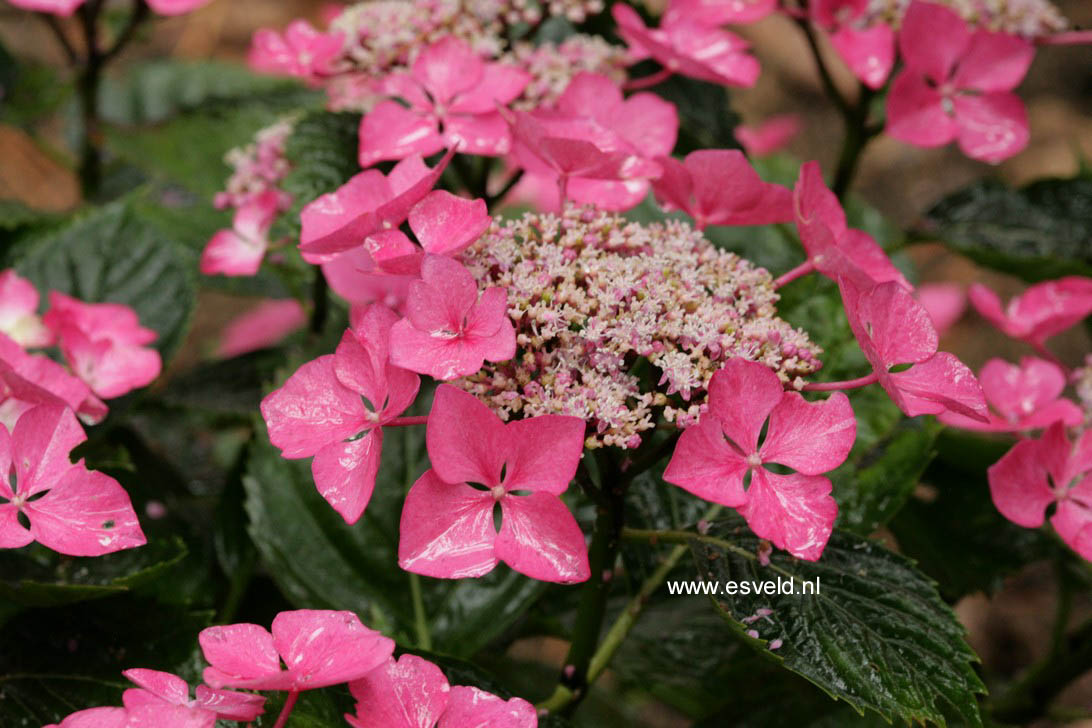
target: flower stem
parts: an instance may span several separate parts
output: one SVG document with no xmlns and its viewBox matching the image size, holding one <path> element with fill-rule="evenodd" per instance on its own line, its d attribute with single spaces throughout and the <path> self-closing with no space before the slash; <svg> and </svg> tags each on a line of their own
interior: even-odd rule
<svg viewBox="0 0 1092 728">
<path fill-rule="evenodd" d="M 284 728 L 291 713 L 296 703 L 299 696 L 299 691 L 294 690 L 289 692 L 281 712 L 272 728 Z"/>
<path fill-rule="evenodd" d="M 672 70 L 664 68 L 659 71 L 650 75 L 628 81 L 623 85 L 624 90 L 631 91 L 639 90 L 651 87 L 659 84 L 667 80 L 674 74 Z"/>
<path fill-rule="evenodd" d="M 805 275 L 809 274 L 815 270 L 814 263 L 809 259 L 775 279 L 773 283 L 774 289 L 780 288 L 792 281 Z"/>
<path fill-rule="evenodd" d="M 321 266 L 315 266 L 311 295 L 313 305 L 309 325 L 309 329 L 312 334 L 321 334 L 325 327 L 329 312 L 328 289 L 328 284 Z"/>
<path fill-rule="evenodd" d="M 837 391 L 861 388 L 874 383 L 878 382 L 878 375 L 875 371 L 870 374 L 865 376 L 850 380 L 831 382 L 814 382 L 806 384 L 803 388 L 804 391 L 824 392 L 827 391 Z"/>
<path fill-rule="evenodd" d="M 411 416 L 396 418 L 390 421 L 383 423 L 383 427 L 413 426 L 418 425 L 427 424 L 428 419 L 428 415 L 422 415 L 420 416 Z"/>
<path fill-rule="evenodd" d="M 870 105 L 875 92 L 863 84 L 859 84 L 860 91 L 856 105 L 850 108 L 850 113 L 845 117 L 846 133 L 831 189 L 840 200 L 844 199 L 856 173 L 862 153 L 868 144 L 882 129 L 868 126 L 867 121 Z"/>
<path fill-rule="evenodd" d="M 432 650 L 432 643 L 430 631 L 424 606 L 421 584 L 419 575 L 408 571 L 414 612 L 415 628 L 418 648 L 428 651 Z"/>
</svg>

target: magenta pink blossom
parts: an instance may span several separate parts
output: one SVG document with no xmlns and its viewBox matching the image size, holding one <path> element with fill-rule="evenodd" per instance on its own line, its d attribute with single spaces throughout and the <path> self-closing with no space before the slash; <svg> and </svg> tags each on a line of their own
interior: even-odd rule
<svg viewBox="0 0 1092 728">
<path fill-rule="evenodd" d="M 986 401 L 992 407 L 988 422 L 983 422 L 952 412 L 941 413 L 938 418 L 946 424 L 972 430 L 1021 432 L 1044 428 L 1057 421 L 1071 426 L 1080 424 L 1083 419 L 1082 409 L 1072 402 L 1060 397 L 1066 385 L 1066 374 L 1054 363 L 1034 357 L 1024 357 L 1018 366 L 997 358 L 989 359 L 978 375 Z"/>
<path fill-rule="evenodd" d="M 895 138 L 922 147 L 942 146 L 956 140 L 965 154 L 981 161 L 995 163 L 1017 154 L 1027 145 L 1029 138 L 1027 115 L 1022 102 L 1012 91 L 1023 79 L 1034 56 L 1034 48 L 1029 42 L 1017 36 L 980 30 L 974 32 L 959 15 L 949 8 L 921 0 L 913 0 L 903 20 L 899 36 L 899 47 L 906 67 L 895 80 L 887 99 L 887 132 Z"/>
<path fill-rule="evenodd" d="M 434 190 L 412 209 L 408 217 L 409 225 L 421 246 L 414 245 L 406 235 L 397 229 L 368 237 L 366 248 L 380 270 L 388 273 L 418 275 L 426 253 L 454 257 L 475 242 L 490 225 L 493 219 L 488 214 L 485 201 L 481 199 L 469 200 L 442 190 Z"/>
<path fill-rule="evenodd" d="M 697 228 L 702 229 L 709 225 L 759 225 L 791 221 L 793 217 L 792 192 L 779 185 L 766 183 L 762 180 L 739 150 L 698 150 L 687 155 L 682 162 L 667 156 L 661 156 L 656 159 L 663 169 L 663 175 L 652 183 L 657 198 L 666 209 L 683 211 L 692 217 Z"/>
<path fill-rule="evenodd" d="M 147 0 L 148 5 L 158 14 L 167 16 L 184 14 L 196 9 L 210 2 L 210 0 Z"/>
<path fill-rule="evenodd" d="M 35 541 L 52 550 L 72 556 L 95 556 L 143 545 L 145 540 L 129 498 L 124 489 L 113 479 L 99 472 L 87 470 L 82 460 L 74 464 L 69 459 L 70 452 L 87 438 L 70 409 L 59 405 L 43 405 L 28 411 L 19 418 L 11 434 L 4 428 L 0 428 L 0 472 L 11 475 L 0 479 L 0 548 L 18 548 Z M 30 524 L 26 529 L 18 520 L 21 513 Z"/>
<path fill-rule="evenodd" d="M 217 719 L 240 721 L 252 721 L 264 712 L 265 697 L 247 693 L 213 689 L 201 684 L 196 689 L 196 697 L 191 699 L 188 685 L 184 679 L 170 673 L 146 669 L 130 669 L 122 673 L 139 687 L 126 690 L 123 696 L 123 702 L 134 727 L 141 725 L 142 719 L 161 728 L 213 728 Z"/>
<path fill-rule="evenodd" d="M 368 237 L 374 234 L 395 229 L 406 220 L 411 210 L 431 191 L 454 153 L 454 148 L 431 170 L 418 155 L 410 156 L 398 163 L 386 177 L 377 170 L 367 170 L 356 175 L 336 191 L 321 196 L 302 209 L 301 216 L 301 251 L 309 262 L 322 263 L 331 260 L 334 255 L 363 245 Z"/>
<path fill-rule="evenodd" d="M 1040 440 L 1024 440 L 1018 443 L 999 461 L 988 469 L 988 475 L 993 502 L 1003 516 L 1019 525 L 1035 529 L 1043 524 L 1048 506 L 1056 505 L 1050 522 L 1062 540 L 1086 560 L 1092 560 L 1092 442 L 1092 430 L 1086 430 L 1076 443 L 1069 442 L 1064 423 L 1058 422 L 1050 426 Z"/>
<path fill-rule="evenodd" d="M 838 391 L 822 402 L 807 402 L 799 393 L 785 392 L 777 374 L 762 364 L 734 358 L 711 377 L 707 412 L 681 435 L 663 478 L 706 500 L 738 509 L 756 535 L 802 559 L 817 560 L 829 539 L 838 508 L 831 494 L 832 484 L 821 474 L 837 468 L 847 457 L 856 437 L 856 421 L 847 397 Z M 797 471 L 786 475 L 774 473 L 762 465 L 777 463 Z M 768 433 L 760 446 L 758 437 L 768 419 Z"/>
<path fill-rule="evenodd" d="M 0 422 L 10 430 L 22 414 L 35 406 L 45 404 L 66 404 L 86 422 L 93 424 L 102 420 L 108 412 L 107 406 L 93 394 L 86 383 L 71 374 L 62 366 L 45 356 L 29 354 L 4 334 L 0 334 Z"/>
<path fill-rule="evenodd" d="M 856 77 L 870 88 L 876 90 L 882 88 L 889 76 L 895 61 L 895 33 L 889 25 L 883 22 L 867 23 L 864 17 L 869 9 L 869 0 L 815 0 L 809 7 L 811 19 L 830 33 L 831 43 Z"/>
<path fill-rule="evenodd" d="M 726 24 L 747 24 L 755 22 L 771 14 L 778 7 L 778 0 L 671 0 L 664 15 L 664 23 L 668 25 L 683 19 L 708 26 L 718 26 Z"/>
<path fill-rule="evenodd" d="M 873 283 L 893 281 L 908 289 L 912 288 L 880 246 L 865 232 L 848 227 L 844 210 L 834 193 L 824 183 L 818 162 L 810 161 L 801 166 L 800 173 L 793 193 L 796 227 L 808 259 L 805 265 L 836 281 L 841 276 L 853 277 L 861 287 Z"/>
<path fill-rule="evenodd" d="M 663 170 L 652 159 L 670 153 L 675 144 L 678 128 L 678 118 L 675 106 L 651 93 L 637 93 L 624 100 L 620 88 L 605 75 L 583 72 L 574 77 L 558 100 L 556 110 L 538 110 L 532 113 L 514 112 L 512 124 L 517 159 L 528 173 L 557 179 L 564 198 L 610 210 L 625 210 L 637 204 L 648 194 L 649 179 L 659 176 Z"/>
<path fill-rule="evenodd" d="M 722 30 L 681 15 L 669 22 L 665 19 L 659 29 L 647 28 L 635 9 L 623 3 L 614 3 L 611 13 L 618 25 L 618 31 L 630 47 L 630 54 L 634 59 L 653 58 L 668 71 L 701 80 L 730 86 L 743 87 L 753 86 L 761 71 L 758 61 L 747 53 L 749 45 L 744 39 L 728 31 Z"/>
<path fill-rule="evenodd" d="M 380 272 L 374 260 L 365 247 L 361 246 L 344 252 L 323 263 L 321 267 L 331 289 L 351 304 L 361 306 L 379 303 L 402 314 L 411 283 L 419 278 L 419 274 L 405 275 L 397 275 Z"/>
<path fill-rule="evenodd" d="M 0 333 L 5 334 L 18 344 L 27 347 L 44 347 L 53 343 L 53 333 L 45 327 L 37 313 L 39 302 L 39 295 L 32 283 L 21 277 L 11 268 L 0 273 Z"/>
<path fill-rule="evenodd" d="M 248 58 L 249 65 L 255 70 L 275 74 L 283 74 L 315 81 L 333 72 L 335 60 L 341 55 L 344 44 L 344 36 L 340 33 L 321 33 L 304 20 L 295 20 L 288 26 L 283 35 L 272 29 L 260 29 L 254 35 Z"/>
<path fill-rule="evenodd" d="M 79 711 L 72 714 L 63 719 L 60 724 L 52 724 L 42 728 L 131 728 L 129 713 L 123 707 L 97 707 Z"/>
<path fill-rule="evenodd" d="M 748 155 L 752 157 L 761 157 L 768 156 L 784 148 L 792 139 L 798 135 L 802 125 L 800 117 L 795 114 L 781 114 L 769 118 L 757 124 L 751 125 L 739 125 L 734 131 L 735 136 Z"/>
<path fill-rule="evenodd" d="M 63 16 L 70 16 L 87 0 L 10 0 L 11 4 L 21 8 Z M 189 12 L 208 3 L 210 0 L 147 0 L 149 6 L 157 13 L 163 15 L 177 15 Z"/>
<path fill-rule="evenodd" d="M 519 697 L 506 700 L 474 687 L 450 686 L 442 671 L 433 663 L 412 654 L 405 654 L 396 661 L 392 658 L 360 680 L 350 683 L 350 690 L 356 701 L 356 715 L 345 716 L 351 726 L 358 728 L 534 728 L 539 724 L 534 706 Z"/>
<path fill-rule="evenodd" d="M 882 283 L 863 290 L 843 277 L 839 282 L 848 320 L 863 352 L 872 365 L 878 381 L 898 407 L 910 417 L 951 411 L 984 422 L 988 420 L 988 411 L 981 386 L 968 367 L 950 353 L 938 351 L 938 336 L 927 311 L 897 282 Z M 893 372 L 891 368 L 912 363 L 909 369 Z"/>
<path fill-rule="evenodd" d="M 395 72 L 387 76 L 379 85 L 381 92 L 400 98 L 409 104 L 409 109 L 394 101 L 381 102 L 361 120 L 359 158 L 362 168 L 383 160 L 401 159 L 412 154 L 428 156 L 446 147 L 468 154 L 496 156 L 508 153 L 511 143 L 508 127 L 497 109 L 518 97 L 532 77 L 517 67 L 501 63 L 487 63 L 462 39 L 446 36 L 421 51 L 414 62 L 410 73 Z"/>
<path fill-rule="evenodd" d="M 921 284 L 914 292 L 915 297 L 928 313 L 939 336 L 944 336 L 965 313 L 967 306 L 967 295 L 961 285 L 952 283 Z"/>
<path fill-rule="evenodd" d="M 114 303 L 87 303 L 53 290 L 50 294 L 50 309 L 44 316 L 44 322 L 54 333 L 70 367 L 100 398 L 114 398 L 149 384 L 157 378 L 162 368 L 162 361 L 157 350 L 145 346 L 157 338 L 156 332 L 140 325 L 136 312 L 128 306 Z"/>
<path fill-rule="evenodd" d="M 974 284 L 969 291 L 970 301 L 979 314 L 1008 336 L 1041 347 L 1047 339 L 1072 327 L 1092 313 L 1092 278 L 1072 276 L 1033 285 L 1020 295 L 1012 298 L 1004 309 L 997 294 L 983 284 Z"/>
<path fill-rule="evenodd" d="M 271 299 L 263 302 L 251 310 L 232 320 L 223 331 L 219 348 L 217 353 L 220 357 L 229 358 L 275 345 L 306 323 L 306 315 L 301 305 L 294 299 Z"/>
<path fill-rule="evenodd" d="M 305 610 L 279 612 L 272 622 L 271 633 L 258 625 L 245 623 L 208 627 L 199 634 L 199 644 L 210 666 L 204 670 L 204 679 L 212 688 L 230 687 L 261 690 L 301 691 L 331 686 L 359 679 L 386 662 L 394 651 L 394 641 L 364 626 L 356 615 L 349 611 Z"/>
<path fill-rule="evenodd" d="M 210 240 L 203 251 L 200 262 L 200 271 L 206 275 L 251 276 L 257 274 L 269 245 L 268 234 L 276 215 L 280 209 L 280 193 L 271 187 L 254 199 L 238 208 L 235 213 L 232 228 L 218 231 Z"/>
<path fill-rule="evenodd" d="M 586 545 L 580 527 L 559 497 L 573 478 L 583 452 L 585 424 L 579 417 L 546 415 L 504 423 L 489 408 L 473 396 L 450 385 L 438 387 L 428 421 L 426 443 L 432 467 L 419 478 L 407 495 L 400 522 L 399 563 L 404 570 L 441 578 L 477 577 L 490 572 L 502 560 L 515 570 L 539 580 L 566 583 L 585 581 L 590 575 Z M 499 504 L 502 516 L 500 533 L 494 527 L 494 508 Z M 470 487 L 473 482 L 485 489 Z"/>
<path fill-rule="evenodd" d="M 513 358 L 516 350 L 515 330 L 507 310 L 507 293 L 502 287 L 489 287 L 479 295 L 476 283 L 471 274 L 460 263 L 442 256 L 428 255 L 421 266 L 421 280 L 411 284 L 406 310 L 406 316 L 391 328 L 391 361 L 398 366 L 443 380 L 448 380 L 472 374 L 481 368 L 484 361 L 500 362 Z"/>
<path fill-rule="evenodd" d="M 398 315 L 376 303 L 360 313 L 351 329 L 346 331 L 335 353 L 304 364 L 282 386 L 265 397 L 260 406 L 272 442 L 288 458 L 313 457 L 312 472 L 318 491 L 348 523 L 355 523 L 364 511 L 374 489 L 382 448 L 382 426 L 397 417 L 413 402 L 419 388 L 419 376 L 388 362 L 388 339 Z"/>
</svg>

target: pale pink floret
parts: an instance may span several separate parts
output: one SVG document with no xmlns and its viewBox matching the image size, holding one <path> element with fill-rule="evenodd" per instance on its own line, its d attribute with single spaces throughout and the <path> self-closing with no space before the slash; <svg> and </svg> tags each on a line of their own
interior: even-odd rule
<svg viewBox="0 0 1092 728">
<path fill-rule="evenodd" d="M 462 198 L 443 190 L 435 190 L 429 194 L 410 211 L 408 218 L 409 225 L 421 246 L 414 245 L 402 231 L 392 230 L 371 236 L 366 243 L 366 248 L 381 271 L 404 275 L 419 275 L 422 261 L 427 253 L 452 257 L 457 255 L 478 239 L 492 223 L 484 200 Z"/>
<path fill-rule="evenodd" d="M 168 16 L 184 14 L 192 11 L 208 3 L 211 0 L 147 0 L 149 6 L 158 14 Z"/>
<path fill-rule="evenodd" d="M 298 19 L 289 24 L 283 35 L 272 29 L 261 29 L 255 32 L 248 58 L 249 65 L 255 70 L 275 74 L 283 74 L 315 81 L 333 72 L 335 60 L 341 55 L 344 44 L 344 36 L 340 33 L 322 33 L 311 26 L 306 20 Z"/>
<path fill-rule="evenodd" d="M 872 365 L 879 382 L 899 408 L 910 417 L 951 411 L 984 422 L 988 421 L 988 410 L 980 384 L 968 367 L 951 354 L 938 351 L 938 337 L 928 313 L 906 290 L 894 282 L 882 283 L 863 290 L 845 278 L 839 281 L 849 323 L 863 352 Z M 893 367 L 907 364 L 914 365 L 904 371 L 892 372 Z"/>
<path fill-rule="evenodd" d="M 0 334 L 0 422 L 10 431 L 23 413 L 37 405 L 46 404 L 65 404 L 77 413 L 83 421 L 92 424 L 102 421 L 108 411 L 107 406 L 93 394 L 86 383 L 71 374 L 62 366 L 44 355 L 30 354 L 5 335 Z"/>
<path fill-rule="evenodd" d="M 1034 357 L 1024 357 L 1018 366 L 997 358 L 989 360 L 980 372 L 979 379 L 987 402 L 992 407 L 988 422 L 981 422 L 956 413 L 947 412 L 939 415 L 939 419 L 946 424 L 972 430 L 1000 432 L 1004 431 L 1019 432 L 1044 428 L 1057 421 L 1073 426 L 1082 423 L 1083 415 L 1081 408 L 1071 401 L 1060 397 L 1066 386 L 1066 374 L 1054 363 Z"/>
<path fill-rule="evenodd" d="M 870 88 L 878 90 L 885 84 L 894 65 L 896 40 L 894 30 L 885 22 L 868 22 L 865 17 L 869 8 L 869 0 L 817 0 L 809 6 L 812 21 L 830 32 L 831 43 L 856 77 Z"/>
<path fill-rule="evenodd" d="M 206 275 L 251 276 L 257 274 L 269 245 L 268 235 L 275 217 L 280 208 L 280 194 L 276 189 L 270 188 L 254 199 L 238 208 L 235 213 L 232 228 L 218 231 L 205 247 L 200 260 L 200 271 Z"/>
<path fill-rule="evenodd" d="M 71 16 L 86 0 L 10 0 L 12 5 L 28 10 L 43 12 L 55 15 L 64 16 Z"/>
<path fill-rule="evenodd" d="M 154 724 L 163 728 L 194 728 L 206 725 L 211 728 L 217 719 L 240 721 L 252 721 L 264 712 L 265 697 L 253 694 L 214 689 L 204 685 L 197 686 L 194 698 L 190 698 L 189 684 L 181 678 L 170 673 L 146 669 L 129 669 L 122 674 L 140 687 L 126 690 L 123 695 L 123 704 L 133 717 L 154 720 Z"/>
<path fill-rule="evenodd" d="M 662 170 L 653 158 L 670 154 L 675 144 L 678 128 L 678 118 L 675 106 L 650 93 L 638 93 L 624 99 L 620 88 L 604 75 L 582 72 L 573 78 L 560 97 L 555 110 L 538 110 L 531 113 L 515 112 L 511 122 L 517 158 L 528 174 L 557 179 L 565 199 L 595 205 L 601 209 L 616 211 L 629 209 L 645 198 L 649 188 L 649 180 L 660 175 Z"/>
<path fill-rule="evenodd" d="M 45 726 L 42 728 L 132 728 L 130 724 L 130 716 L 124 707 L 97 707 L 79 711 L 68 716 L 59 723 Z"/>
<path fill-rule="evenodd" d="M 574 476 L 583 451 L 585 424 L 581 418 L 548 414 L 505 424 L 480 400 L 447 384 L 437 388 L 425 438 L 432 468 L 419 478 L 407 495 L 400 522 L 399 563 L 404 570 L 441 578 L 477 577 L 490 572 L 502 560 L 515 570 L 539 580 L 566 583 L 582 582 L 591 574 L 583 533 L 560 497 Z M 499 504 L 502 516 L 500 533 L 494 527 L 494 508 Z M 486 487 L 484 491 L 468 486 L 468 482 Z"/>
<path fill-rule="evenodd" d="M 953 283 L 933 283 L 919 285 L 914 293 L 915 297 L 927 311 L 939 336 L 944 336 L 962 317 L 966 310 L 968 299 L 966 293 L 961 285 Z"/>
<path fill-rule="evenodd" d="M 433 663 L 411 654 L 405 654 L 396 661 L 392 659 L 360 680 L 350 683 L 350 690 L 356 701 L 356 715 L 345 715 L 347 722 L 355 728 L 536 728 L 537 713 L 531 704 L 519 698 L 513 698 L 508 701 L 474 687 L 450 686 L 442 671 Z"/>
<path fill-rule="evenodd" d="M 301 305 L 294 299 L 266 300 L 246 313 L 232 320 L 224 329 L 217 353 L 220 357 L 229 358 L 276 345 L 287 336 L 302 327 L 306 321 L 306 315 Z"/>
<path fill-rule="evenodd" d="M 421 266 L 421 280 L 412 283 L 406 306 L 406 316 L 391 328 L 391 361 L 397 365 L 442 380 L 448 380 L 476 373 L 486 360 L 494 362 L 507 361 L 515 355 L 516 343 L 515 330 L 507 311 L 507 292 L 501 287 L 489 287 L 479 295 L 476 283 L 471 274 L 460 263 L 442 256 L 428 255 Z"/>
<path fill-rule="evenodd" d="M 314 263 L 326 263 L 337 254 L 363 245 L 369 236 L 394 229 L 405 222 L 411 210 L 432 190 L 454 153 L 454 148 L 431 170 L 418 155 L 410 156 L 398 163 L 386 177 L 379 170 L 368 170 L 356 175 L 336 191 L 321 196 L 302 209 L 300 249 L 307 261 Z"/>
<path fill-rule="evenodd" d="M 806 402 L 799 393 L 785 392 L 777 375 L 763 364 L 736 358 L 729 361 L 709 382 L 709 408 L 696 425 L 683 431 L 663 478 L 706 500 L 737 508 L 756 535 L 804 560 L 818 560 L 830 536 L 838 508 L 831 494 L 832 484 L 821 474 L 837 468 L 847 457 L 856 437 L 856 421 L 847 397 L 837 392 L 823 402 Z M 797 472 L 787 475 L 777 474 L 763 467 L 764 463 L 784 464 Z M 769 423 L 766 439 L 759 445 L 760 432 L 768 419 Z M 750 485 L 745 487 L 745 477 L 750 474 Z"/>
<path fill-rule="evenodd" d="M 652 183 L 657 198 L 666 209 L 683 211 L 692 217 L 697 228 L 702 229 L 709 225 L 762 225 L 793 220 L 792 193 L 785 187 L 764 182 L 739 150 L 701 150 L 689 153 L 682 162 L 665 155 L 656 159 L 663 169 L 663 175 Z"/>
<path fill-rule="evenodd" d="M 730 32 L 707 25 L 682 15 L 671 20 L 665 19 L 659 29 L 647 28 L 636 10 L 626 4 L 616 3 L 612 8 L 612 14 L 618 25 L 618 32 L 626 41 L 634 58 L 652 57 L 668 71 L 701 80 L 734 87 L 752 87 L 761 73 L 758 61 L 748 53 L 749 45 L 744 39 Z"/>
<path fill-rule="evenodd" d="M 347 611 L 317 610 L 283 611 L 274 618 L 270 632 L 257 625 L 244 623 L 206 628 L 199 634 L 199 643 L 210 666 L 204 670 L 204 679 L 212 688 L 233 687 L 246 689 L 296 691 L 315 689 L 357 680 L 384 663 L 393 653 L 394 641 L 364 626 L 356 615 Z"/>
<path fill-rule="evenodd" d="M 43 405 L 28 411 L 19 418 L 10 436 L 5 428 L 0 428 L 0 498 L 0 548 L 18 548 L 35 541 L 57 552 L 74 556 L 95 556 L 143 545 L 145 540 L 129 498 L 117 481 L 99 472 L 86 470 L 82 460 L 74 464 L 69 459 L 70 452 L 87 438 L 72 412 L 62 405 Z M 29 529 L 18 522 L 20 512 L 27 518 Z"/>
<path fill-rule="evenodd" d="M 1092 430 L 1085 431 L 1076 443 L 1069 442 L 1064 423 L 1058 422 L 1050 426 L 1040 440 L 1024 440 L 1018 443 L 999 461 L 988 469 L 988 475 L 993 502 L 1003 516 L 1019 525 L 1035 529 L 1043 524 L 1047 508 L 1053 503 L 1057 505 L 1050 520 L 1059 536 L 1084 559 L 1092 561 L 1092 474 Z"/>
<path fill-rule="evenodd" d="M 419 388 L 419 376 L 389 362 L 389 335 L 398 315 L 376 303 L 358 315 L 351 330 L 346 331 L 335 353 L 304 364 L 282 386 L 264 398 L 261 407 L 271 442 L 282 450 L 282 456 L 288 458 L 313 457 L 312 472 L 318 491 L 348 523 L 355 523 L 363 513 L 374 489 L 382 448 L 382 426 L 397 417 L 413 402 Z"/>
<path fill-rule="evenodd" d="M 362 306 L 379 303 L 402 314 L 411 283 L 419 278 L 419 273 L 408 275 L 397 275 L 380 272 L 367 249 L 361 246 L 344 252 L 323 263 L 321 267 L 331 289 L 340 296 L 353 305 Z"/>
<path fill-rule="evenodd" d="M 957 13 L 943 6 L 920 0 L 913 1 L 904 17 L 899 35 L 899 47 L 906 67 L 894 81 L 887 102 L 887 132 L 895 138 L 922 147 L 942 146 L 956 140 L 965 154 L 981 161 L 997 163 L 1020 152 L 1027 144 L 1030 136 L 1026 111 L 1021 100 L 1012 91 L 1023 79 L 1034 57 L 1034 48 L 1031 43 L 1017 36 L 981 30 L 973 31 Z"/>
<path fill-rule="evenodd" d="M 913 288 L 883 250 L 868 233 L 848 227 L 844 211 L 838 199 L 824 183 L 818 162 L 810 161 L 802 165 L 793 193 L 796 228 L 810 263 L 821 273 L 834 280 L 840 277 L 852 277 L 861 286 L 892 281 L 907 289 Z"/>
<path fill-rule="evenodd" d="M 50 309 L 43 318 L 44 324 L 53 331 L 70 367 L 99 397 L 111 399 L 148 385 L 157 378 L 162 368 L 162 360 L 157 350 L 145 346 L 156 339 L 156 332 L 140 325 L 136 312 L 128 306 L 112 303 L 87 303 L 53 290 L 50 294 Z"/>
<path fill-rule="evenodd" d="M 18 344 L 25 347 L 42 347 L 50 345 L 54 339 L 51 331 L 44 326 L 37 312 L 39 301 L 39 295 L 32 283 L 21 277 L 11 268 L 0 273 L 0 330 Z"/>
<path fill-rule="evenodd" d="M 362 167 L 368 167 L 379 161 L 401 159 L 412 154 L 427 156 L 449 146 L 467 154 L 497 156 L 509 152 L 511 141 L 507 125 L 497 109 L 518 97 L 532 77 L 517 67 L 501 63 L 485 63 L 463 39 L 447 36 L 420 51 L 409 73 L 396 72 L 386 77 L 380 84 L 381 93 L 400 98 L 409 104 L 409 109 L 394 101 L 383 101 L 361 119 L 359 158 Z"/>
<path fill-rule="evenodd" d="M 1041 347 L 1047 339 L 1074 326 L 1092 313 L 1092 278 L 1072 276 L 1033 285 L 1022 294 L 1013 298 L 1003 308 L 998 295 L 983 284 L 974 284 L 969 291 L 970 301 L 979 314 L 1008 336 Z"/>
<path fill-rule="evenodd" d="M 726 24 L 747 24 L 756 22 L 771 14 L 778 7 L 778 0 L 671 0 L 664 15 L 664 23 L 669 25 L 681 19 L 685 19 L 707 26 L 718 26 Z"/>
<path fill-rule="evenodd" d="M 795 114 L 782 114 L 768 118 L 757 124 L 749 125 L 740 125 L 734 131 L 735 136 L 748 155 L 752 157 L 761 157 L 768 156 L 784 148 L 793 138 L 797 136 L 802 126 L 801 118 Z"/>
</svg>

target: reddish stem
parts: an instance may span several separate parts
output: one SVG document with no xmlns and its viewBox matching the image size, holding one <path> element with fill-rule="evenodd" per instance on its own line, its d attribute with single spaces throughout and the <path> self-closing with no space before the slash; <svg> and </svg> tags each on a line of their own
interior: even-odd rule
<svg viewBox="0 0 1092 728">
<path fill-rule="evenodd" d="M 397 418 L 383 424 L 384 427 L 390 427 L 409 426 L 427 424 L 428 416 L 412 416 Z"/>
<path fill-rule="evenodd" d="M 831 382 L 814 382 L 806 384 L 803 388 L 804 391 L 813 391 L 817 392 L 832 391 L 837 391 L 861 388 L 878 381 L 878 374 L 874 372 L 871 374 L 851 380 Z"/>
<path fill-rule="evenodd" d="M 773 285 L 775 289 L 779 288 L 796 279 L 815 271 L 814 263 L 809 259 L 780 276 L 774 281 Z"/>
<path fill-rule="evenodd" d="M 563 173 L 559 177 L 558 181 L 560 201 L 560 209 L 563 211 L 568 200 L 567 193 L 568 195 L 568 185 L 569 179 L 568 175 Z"/>
<path fill-rule="evenodd" d="M 664 68 L 653 74 L 639 78 L 629 80 L 623 85 L 623 89 L 629 91 L 639 90 L 655 86 L 671 77 L 674 73 L 670 69 Z"/>
<path fill-rule="evenodd" d="M 289 694 L 273 728 L 284 728 L 299 696 L 299 691 L 292 690 Z"/>
<path fill-rule="evenodd" d="M 1046 348 L 1044 343 L 1040 342 L 1029 342 L 1035 351 L 1043 358 L 1053 363 L 1060 368 L 1068 379 L 1072 372 L 1070 368 L 1048 349 Z"/>
</svg>

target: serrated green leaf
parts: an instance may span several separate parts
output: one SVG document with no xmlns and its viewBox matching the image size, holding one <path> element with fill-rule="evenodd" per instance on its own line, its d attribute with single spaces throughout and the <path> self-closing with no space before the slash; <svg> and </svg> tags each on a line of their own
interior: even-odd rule
<svg viewBox="0 0 1092 728">
<path fill-rule="evenodd" d="M 907 560 L 874 542 L 843 532 L 834 532 L 819 562 L 805 562 L 776 551 L 765 568 L 753 557 L 759 545 L 740 518 L 733 516 L 718 521 L 708 532 L 723 543 L 694 540 L 690 544 L 702 578 L 724 585 L 728 581 L 793 583 L 796 594 L 721 594 L 710 599 L 737 634 L 756 629 L 760 638 L 752 641 L 765 655 L 859 710 L 871 709 L 889 720 L 897 718 L 946 726 L 953 715 L 971 725 L 981 725 L 975 694 L 986 691 L 971 665 L 977 659 L 964 640 L 964 630 L 931 581 Z M 804 582 L 819 579 L 817 595 L 800 594 Z M 741 620 L 759 614 L 758 609 L 771 609 L 771 614 L 746 623 Z M 776 651 L 766 649 L 774 638 L 783 640 Z"/>
<path fill-rule="evenodd" d="M 997 181 L 980 181 L 945 198 L 932 208 L 926 216 L 923 237 L 930 240 L 938 238 L 953 249 L 980 264 L 1012 274 L 1031 282 L 1071 275 L 1092 275 L 1092 177 L 1078 177 L 1071 179 L 1044 179 L 1019 189 L 1010 188 Z"/>
<path fill-rule="evenodd" d="M 68 223 L 22 241 L 14 265 L 18 272 L 29 279 L 43 292 L 56 290 L 89 302 L 117 302 L 133 307 L 142 324 L 159 333 L 155 345 L 167 357 L 177 349 L 185 335 L 196 300 L 195 274 L 192 260 L 170 235 L 153 224 L 127 201 L 119 201 L 76 217 Z"/>
</svg>

